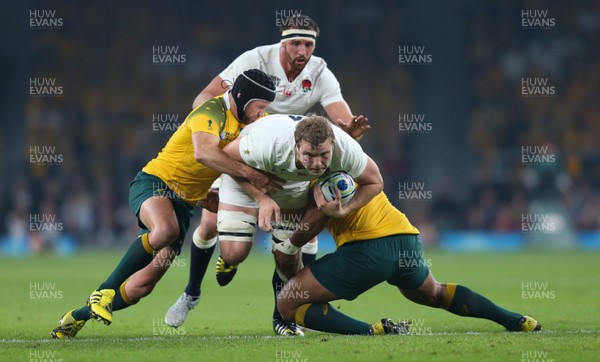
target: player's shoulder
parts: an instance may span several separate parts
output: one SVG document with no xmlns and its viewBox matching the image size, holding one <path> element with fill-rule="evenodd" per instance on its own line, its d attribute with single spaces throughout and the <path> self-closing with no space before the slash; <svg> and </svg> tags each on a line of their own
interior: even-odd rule
<svg viewBox="0 0 600 362">
<path fill-rule="evenodd" d="M 254 123 L 263 127 L 270 127 L 280 129 L 291 128 L 295 128 L 297 122 L 306 117 L 302 115 L 286 114 L 274 114 L 263 117 Z"/>
<path fill-rule="evenodd" d="M 271 58 L 279 54 L 279 48 L 278 44 L 271 44 L 267 45 L 262 45 L 248 50 L 241 54 L 244 57 L 251 57 L 255 58 L 257 57 L 265 59 Z"/>
<path fill-rule="evenodd" d="M 227 106 L 224 99 L 222 95 L 208 100 L 193 110 L 187 118 L 190 119 L 200 117 L 206 117 L 214 120 L 220 122 L 225 122 L 227 118 Z"/>
<path fill-rule="evenodd" d="M 250 132 L 261 135 L 261 137 L 266 137 L 276 139 L 283 135 L 288 134 L 296 128 L 297 121 L 301 120 L 304 116 L 300 115 L 286 114 L 273 114 L 261 118 L 244 128 L 245 133 Z"/>
<path fill-rule="evenodd" d="M 301 120 L 307 116 L 295 114 L 286 114 L 280 113 L 282 114 L 271 114 L 261 118 L 260 119 L 259 121 L 268 120 L 272 121 L 287 122 L 293 122 L 291 123 L 297 122 Z"/>
<path fill-rule="evenodd" d="M 314 63 L 314 64 L 324 68 L 327 68 L 327 62 L 321 57 L 314 55 L 312 55 L 311 58 L 311 63 L 315 62 Z"/>
<path fill-rule="evenodd" d="M 333 74 L 330 69 L 329 69 L 326 61 L 322 58 L 318 56 L 314 55 L 311 56 L 308 66 L 309 70 L 309 71 L 315 75 L 320 75 L 324 73 L 326 73 Z"/>
</svg>

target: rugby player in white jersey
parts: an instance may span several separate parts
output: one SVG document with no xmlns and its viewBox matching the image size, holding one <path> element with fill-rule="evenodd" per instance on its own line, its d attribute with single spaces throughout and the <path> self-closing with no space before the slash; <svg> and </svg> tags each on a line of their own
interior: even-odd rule
<svg viewBox="0 0 600 362">
<path fill-rule="evenodd" d="M 224 91 L 240 73 L 248 69 L 257 68 L 276 78 L 276 97 L 267 110 L 269 114 L 302 114 L 318 103 L 323 107 L 329 118 L 354 138 L 359 139 L 368 128 L 366 117 L 353 115 L 341 92 L 339 83 L 322 58 L 313 55 L 320 27 L 307 15 L 298 15 L 286 19 L 286 26 L 281 28 L 281 39 L 278 43 L 258 47 L 243 53 L 209 83 L 196 97 L 193 104 L 194 108 Z M 182 326 L 188 314 L 199 302 L 201 284 L 217 242 L 216 214 L 204 208 L 200 224 L 193 234 L 189 279 L 184 292 L 165 315 L 165 322 L 174 327 Z M 273 320 L 273 328 L 276 333 L 286 335 L 294 335 L 299 329 L 283 319 L 274 305 Z M 302 248 L 302 261 L 306 266 L 316 258 L 317 244 L 315 239 Z M 274 272 L 272 282 L 275 295 L 284 282 Z M 222 260 L 218 260 L 217 273 L 222 276 L 233 271 L 224 270 Z M 218 182 L 213 187 L 218 188 Z"/>
<path fill-rule="evenodd" d="M 240 138 L 224 150 L 231 157 L 261 171 L 266 172 L 286 181 L 282 190 L 272 192 L 268 195 L 246 182 L 223 175 L 220 190 L 220 197 L 217 226 L 221 253 L 220 259 L 225 270 L 238 265 L 247 257 L 251 249 L 256 224 L 264 231 L 273 231 L 273 248 L 289 255 L 299 255 L 288 239 L 295 230 L 302 229 L 302 225 L 298 223 L 309 201 L 309 182 L 327 173 L 345 171 L 355 179 L 360 186 L 351 200 L 343 206 L 340 201 L 327 204 L 331 215 L 342 217 L 363 206 L 383 189 L 382 177 L 376 165 L 363 151 L 358 142 L 323 117 L 315 115 L 306 117 L 294 115 L 272 115 L 263 118 L 248 127 L 240 134 Z M 284 280 L 291 274 L 278 269 L 279 277 Z M 298 260 L 292 264 L 300 268 L 302 264 Z M 302 335 L 300 328 L 293 335 Z M 223 285 L 227 284 L 231 279 L 221 281 Z"/>
</svg>

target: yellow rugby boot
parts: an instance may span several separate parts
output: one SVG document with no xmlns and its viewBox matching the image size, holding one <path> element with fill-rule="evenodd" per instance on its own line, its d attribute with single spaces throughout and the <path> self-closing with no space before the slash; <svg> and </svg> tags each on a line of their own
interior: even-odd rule
<svg viewBox="0 0 600 362">
<path fill-rule="evenodd" d="M 59 321 L 59 326 L 52 330 L 51 337 L 55 339 L 66 339 L 73 338 L 85 324 L 86 320 L 75 320 L 72 314 L 74 310 L 71 310 L 64 314 Z"/>
<path fill-rule="evenodd" d="M 220 286 L 224 286 L 230 283 L 237 271 L 237 265 L 229 265 L 223 260 L 221 256 L 219 256 L 216 266 L 216 278 Z"/>
<path fill-rule="evenodd" d="M 542 327 L 540 323 L 536 320 L 531 317 L 527 316 L 523 316 L 518 323 L 519 327 L 518 331 L 529 332 L 534 332 L 541 331 Z"/>
<path fill-rule="evenodd" d="M 103 289 L 101 290 L 95 290 L 90 296 L 88 300 L 88 304 L 91 310 L 91 317 L 108 325 L 112 324 L 112 303 L 116 292 L 112 289 Z"/>
<path fill-rule="evenodd" d="M 409 333 L 410 325 L 408 321 L 404 320 L 399 323 L 393 322 L 390 318 L 385 318 L 376 322 L 371 325 L 371 334 L 376 335 L 386 335 L 390 334 L 401 335 L 405 335 Z"/>
</svg>

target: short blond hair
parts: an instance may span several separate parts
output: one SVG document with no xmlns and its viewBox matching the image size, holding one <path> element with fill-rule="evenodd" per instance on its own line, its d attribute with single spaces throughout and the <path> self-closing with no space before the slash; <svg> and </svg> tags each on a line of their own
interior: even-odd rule
<svg viewBox="0 0 600 362">
<path fill-rule="evenodd" d="M 335 136 L 331 124 L 327 118 L 317 115 L 310 115 L 299 122 L 297 125 L 294 133 L 295 143 L 298 144 L 302 141 L 309 143 L 312 147 L 316 147 L 327 141 L 334 142 Z"/>
</svg>

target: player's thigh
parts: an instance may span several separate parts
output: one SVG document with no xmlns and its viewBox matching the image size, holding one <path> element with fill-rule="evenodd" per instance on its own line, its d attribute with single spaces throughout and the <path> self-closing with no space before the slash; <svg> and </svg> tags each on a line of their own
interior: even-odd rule
<svg viewBox="0 0 600 362">
<path fill-rule="evenodd" d="M 132 211 L 137 218 L 139 226 L 144 229 L 153 230 L 164 225 L 175 224 L 177 223 L 173 205 L 170 199 L 164 195 L 171 195 L 172 191 L 168 187 L 161 179 L 153 175 L 143 172 L 139 172 L 131 183 L 129 195 L 129 204 Z"/>
<path fill-rule="evenodd" d="M 205 209 L 202 209 L 201 219 L 199 227 L 199 235 L 201 239 L 205 240 L 209 240 L 217 236 L 217 214 L 209 211 Z"/>
<path fill-rule="evenodd" d="M 170 227 L 178 229 L 177 215 L 170 199 L 165 197 L 155 196 L 147 199 L 142 203 L 139 214 L 140 221 L 150 230 L 162 229 L 163 228 Z"/>
<path fill-rule="evenodd" d="M 418 235 L 402 234 L 387 237 L 393 240 L 394 249 L 391 256 L 395 258 L 397 267 L 394 273 L 390 278 L 386 279 L 388 283 L 397 287 L 403 290 L 413 290 L 418 288 L 425 283 L 430 273 L 427 261 L 425 259 Z"/>
<path fill-rule="evenodd" d="M 148 229 L 152 231 L 149 235 L 149 243 L 155 250 L 159 250 L 167 246 L 171 246 L 178 254 L 184 242 L 187 231 L 189 227 L 193 208 L 183 201 L 172 201 L 168 198 L 158 196 L 149 198 L 142 204 L 139 215 L 140 220 Z"/>
<path fill-rule="evenodd" d="M 189 226 L 189 221 L 192 211 L 192 207 L 179 198 L 160 178 L 143 172 L 139 172 L 130 186 L 129 203 L 131 209 L 138 219 L 138 225 L 143 229 L 152 231 L 149 240 L 151 245 L 157 250 L 178 240 L 182 241 Z"/>
<path fill-rule="evenodd" d="M 251 250 L 253 242 L 257 219 L 258 209 L 220 203 L 217 218 L 217 227 L 221 252 L 221 255 L 228 264 L 237 264 L 244 260 L 249 254 Z"/>
<path fill-rule="evenodd" d="M 354 242 L 341 246 L 333 253 L 328 254 L 316 260 L 310 264 L 313 275 L 323 286 L 341 299 L 352 300 L 374 286 L 383 282 L 392 275 L 397 267 L 396 263 L 390 256 L 390 251 L 386 248 L 387 244 L 383 243 L 382 248 L 378 239 Z"/>
</svg>

